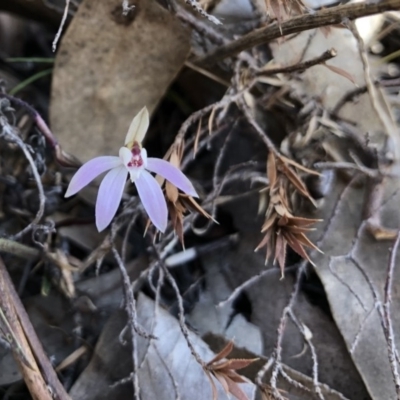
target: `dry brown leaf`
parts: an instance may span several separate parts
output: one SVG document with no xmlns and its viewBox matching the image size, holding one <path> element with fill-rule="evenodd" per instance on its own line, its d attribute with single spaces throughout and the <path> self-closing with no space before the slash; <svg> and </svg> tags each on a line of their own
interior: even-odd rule
<svg viewBox="0 0 400 400">
<path fill-rule="evenodd" d="M 269 181 L 269 204 L 266 213 L 266 218 L 261 230 L 265 235 L 254 251 L 266 246 L 266 263 L 270 258 L 273 252 L 274 256 L 274 262 L 278 262 L 283 278 L 287 248 L 288 245 L 298 254 L 312 264 L 312 261 L 306 252 L 305 247 L 320 251 L 313 243 L 304 235 L 308 232 L 314 230 L 311 226 L 320 220 L 297 217 L 292 215 L 290 204 L 288 197 L 288 183 L 292 184 L 300 194 L 304 196 L 314 204 L 314 200 L 309 193 L 305 185 L 301 179 L 290 165 L 294 166 L 306 172 L 311 171 L 292 160 L 281 156 L 277 157 L 271 152 L 269 155 L 267 163 L 267 174 Z"/>
<path fill-rule="evenodd" d="M 211 383 L 213 395 L 213 400 L 217 400 L 217 389 L 213 380 L 212 376 L 220 383 L 226 393 L 231 394 L 239 400 L 248 400 L 247 396 L 237 383 L 244 383 L 248 382 L 247 379 L 236 373 L 235 370 L 242 369 L 248 366 L 259 358 L 251 359 L 233 359 L 223 360 L 233 351 L 233 341 L 230 341 L 219 353 L 204 366 L 205 372 Z"/>
<path fill-rule="evenodd" d="M 184 247 L 183 228 L 183 221 L 184 215 L 189 211 L 195 211 L 203 216 L 216 222 L 196 201 L 193 197 L 180 192 L 178 190 L 173 184 L 166 180 L 165 187 L 167 204 L 170 215 L 173 228 L 178 236 L 183 247 Z M 183 155 L 184 145 L 183 139 L 179 144 L 173 148 L 169 156 L 169 160 L 175 167 L 180 168 L 180 163 Z M 158 181 L 162 185 L 164 180 L 163 178 L 157 177 Z"/>
<path fill-rule="evenodd" d="M 99 155 L 115 155 L 122 144 L 132 118 L 143 106 L 153 111 L 170 84 L 183 65 L 190 48 L 190 34 L 173 15 L 159 5 L 156 0 L 135 0 L 135 7 L 125 18 L 122 14 L 122 2 L 118 0 L 101 1 L 93 0 L 84 0 L 80 5 L 78 10 L 62 40 L 56 59 L 53 76 L 50 115 L 52 130 L 59 139 L 64 149 L 85 161 Z"/>
<path fill-rule="evenodd" d="M 280 25 L 284 21 L 291 17 L 291 16 L 296 15 L 302 14 L 306 11 L 306 7 L 302 0 L 265 0 L 265 5 L 267 14 L 271 16 L 272 18 L 275 17 Z"/>
<path fill-rule="evenodd" d="M 328 63 L 324 63 L 320 65 L 322 65 L 324 66 L 333 72 L 337 74 L 342 76 L 347 79 L 355 85 L 356 85 L 356 82 L 352 74 L 349 73 L 342 68 L 327 64 Z"/>
</svg>

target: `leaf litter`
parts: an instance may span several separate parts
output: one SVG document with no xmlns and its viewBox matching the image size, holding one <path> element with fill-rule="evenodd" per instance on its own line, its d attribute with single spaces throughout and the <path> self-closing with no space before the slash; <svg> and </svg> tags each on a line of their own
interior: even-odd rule
<svg viewBox="0 0 400 400">
<path fill-rule="evenodd" d="M 342 14 L 341 24 L 327 27 L 318 10 L 315 14 L 316 30 L 307 27 L 312 9 L 326 6 L 298 1 L 258 1 L 252 9 L 238 2 L 239 12 L 225 1 L 170 1 L 143 0 L 100 2 L 87 0 L 42 6 L 37 3 L 0 6 L 0 42 L 3 48 L 0 56 L 0 154 L 0 274 L 0 389 L 5 398 L 114 399 L 256 399 L 399 399 L 397 250 L 399 245 L 398 122 L 399 67 L 394 54 L 398 32 L 395 12 L 383 19 L 381 12 L 400 8 L 398 0 L 365 5 L 331 5 L 325 11 L 334 21 Z M 188 176 L 200 198 L 195 199 L 156 175 L 167 205 L 170 220 L 163 236 L 150 224 L 135 187 L 126 187 L 111 226 L 101 234 L 96 231 L 94 209 L 99 181 L 94 181 L 77 196 L 67 200 L 63 197 L 76 167 L 90 158 L 115 153 L 132 117 L 146 105 L 152 115 L 145 145 L 149 152 L 179 168 Z M 33 60 L 51 59 L 51 42 L 59 40 L 52 70 Z M 376 13 L 367 32 L 357 18 Z M 379 42 L 382 54 L 371 55 Z M 54 13 L 63 21 L 57 30 Z M 346 19 L 342 6 L 356 23 Z M 265 248 L 266 256 L 253 251 Z"/>
</svg>

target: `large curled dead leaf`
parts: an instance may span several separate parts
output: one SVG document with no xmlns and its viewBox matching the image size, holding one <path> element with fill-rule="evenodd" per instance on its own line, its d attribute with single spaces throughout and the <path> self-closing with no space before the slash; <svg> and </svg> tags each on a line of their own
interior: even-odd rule
<svg viewBox="0 0 400 400">
<path fill-rule="evenodd" d="M 385 334 L 381 303 L 384 299 L 384 289 L 392 241 L 379 241 L 374 238 L 367 223 L 363 222 L 362 211 L 367 194 L 365 188 L 347 183 L 337 178 L 323 208 L 318 211 L 318 216 L 326 219 L 326 226 L 313 234 L 314 240 L 318 238 L 325 255 L 315 255 L 316 270 L 325 288 L 333 315 L 347 346 L 349 352 L 363 379 L 372 399 L 397 399 L 396 390 L 388 355 L 389 344 Z M 390 179 L 385 184 L 385 193 L 382 203 L 377 205 L 381 213 L 383 227 L 399 229 L 400 225 L 400 186 L 397 179 Z M 397 294 L 400 281 L 400 276 L 397 269 L 393 277 L 392 310 L 391 315 L 394 332 L 395 347 L 399 345 L 400 327 L 400 302 Z"/>
<path fill-rule="evenodd" d="M 156 0 L 137 0 L 133 2 L 134 8 L 127 16 L 122 16 L 122 2 L 118 0 L 105 1 L 83 0 L 76 14 L 62 40 L 56 59 L 52 85 L 52 97 L 50 105 L 50 114 L 52 129 L 66 150 L 84 160 L 103 154 L 115 154 L 121 145 L 132 118 L 143 106 L 147 106 L 150 112 L 154 110 L 170 84 L 183 65 L 190 48 L 190 34 L 173 15 L 159 5 Z"/>
<path fill-rule="evenodd" d="M 173 400 L 179 397 L 183 400 L 203 400 L 212 398 L 212 390 L 208 379 L 202 368 L 193 357 L 188 347 L 177 320 L 166 311 L 160 308 L 155 316 L 155 303 L 144 295 L 139 295 L 137 306 L 139 323 L 147 330 L 152 332 L 158 338 L 150 342 L 142 337 L 137 337 L 137 345 L 139 365 L 138 374 L 141 400 L 152 400 L 160 398 L 160 392 L 163 400 Z M 132 352 L 129 344 L 124 345 L 120 343 L 119 336 L 126 323 L 125 313 L 121 311 L 112 316 L 105 328 L 98 342 L 91 362 L 73 386 L 70 393 L 73 398 L 81 400 L 103 399 L 124 400 L 132 397 L 132 384 L 130 380 L 123 384 L 114 386 L 119 380 L 128 377 L 132 370 L 131 356 Z M 213 354 L 206 344 L 196 335 L 190 331 L 189 337 L 193 345 L 200 356 L 204 360 L 212 358 Z M 247 398 L 253 400 L 255 393 L 255 384 L 245 383 L 240 385 Z M 218 400 L 226 400 L 229 398 L 218 384 Z"/>
</svg>

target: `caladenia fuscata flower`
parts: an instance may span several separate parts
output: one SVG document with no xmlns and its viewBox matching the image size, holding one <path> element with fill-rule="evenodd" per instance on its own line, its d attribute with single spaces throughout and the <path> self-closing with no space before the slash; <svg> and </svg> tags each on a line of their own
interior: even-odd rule
<svg viewBox="0 0 400 400">
<path fill-rule="evenodd" d="M 131 181 L 135 184 L 142 203 L 150 219 L 156 228 L 162 232 L 166 231 L 168 216 L 167 204 L 159 184 L 150 172 L 160 175 L 183 192 L 194 197 L 198 196 L 191 182 L 177 167 L 162 159 L 147 157 L 147 151 L 141 145 L 149 125 L 149 116 L 146 106 L 133 119 L 127 133 L 124 146 L 119 149 L 119 156 L 103 156 L 95 158 L 82 165 L 73 177 L 66 192 L 65 197 L 74 195 L 102 173 L 109 171 L 105 176 L 100 185 L 97 197 L 95 210 L 97 231 L 103 231 L 111 222 L 116 213 L 121 200 L 128 175 Z"/>
</svg>

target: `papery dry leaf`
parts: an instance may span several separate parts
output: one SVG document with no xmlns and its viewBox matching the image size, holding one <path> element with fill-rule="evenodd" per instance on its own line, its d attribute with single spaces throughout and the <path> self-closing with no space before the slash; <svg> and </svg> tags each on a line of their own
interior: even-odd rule
<svg viewBox="0 0 400 400">
<path fill-rule="evenodd" d="M 140 292 L 137 300 L 138 322 L 147 332 L 151 332 L 159 339 L 150 341 L 142 337 L 138 337 L 137 343 L 138 359 L 138 367 L 137 372 L 140 385 L 140 399 L 145 400 L 173 400 L 177 398 L 177 392 L 181 394 L 179 398 L 194 400 L 209 400 L 213 397 L 209 381 L 210 377 L 192 355 L 176 318 L 165 309 L 161 308 L 156 312 L 155 303 Z M 70 392 L 73 399 L 89 400 L 130 399 L 134 398 L 132 391 L 132 385 L 112 385 L 130 374 L 132 370 L 131 351 L 127 351 L 127 346 L 122 346 L 119 342 L 119 334 L 127 322 L 124 310 L 119 310 L 113 314 L 104 327 L 93 351 L 93 357 L 88 367 L 79 376 Z M 215 356 L 210 349 L 198 335 L 189 330 L 188 338 L 201 358 L 207 360 Z M 249 398 L 254 400 L 255 384 L 247 383 L 241 386 Z M 225 398 L 222 388 L 218 386 L 215 396 Z M 153 324 L 156 317 L 157 323 Z"/>
<path fill-rule="evenodd" d="M 375 239 L 371 234 L 368 222 L 364 220 L 363 209 L 368 198 L 370 187 L 351 185 L 335 172 L 331 192 L 317 212 L 318 217 L 326 219 L 322 230 L 311 234 L 313 239 L 318 241 L 325 254 L 315 256 L 316 266 L 315 270 L 323 284 L 334 320 L 345 342 L 348 351 L 359 371 L 371 398 L 376 400 L 397 398 L 397 390 L 388 353 L 391 345 L 384 333 L 385 327 L 381 314 L 381 302 L 385 297 L 385 287 L 390 259 L 390 243 Z M 398 230 L 400 225 L 400 187 L 398 178 L 386 180 L 383 184 L 384 193 L 381 203 L 375 203 L 374 208 L 379 209 L 382 223 L 382 231 Z M 400 276 L 397 268 L 393 277 L 393 287 L 390 305 L 393 328 L 393 345 L 399 348 L 400 342 L 400 299 L 398 292 Z M 399 264 L 397 255 L 396 269 Z"/>
<path fill-rule="evenodd" d="M 122 2 L 118 0 L 99 1 L 95 0 L 83 0 L 63 37 L 57 53 L 54 69 L 50 107 L 51 127 L 65 150 L 77 156 L 84 161 L 102 154 L 116 154 L 128 129 L 132 117 L 144 106 L 153 111 L 176 75 L 183 66 L 190 49 L 190 33 L 177 18 L 158 4 L 156 0 L 145 0 L 135 1 L 135 8 L 126 16 L 122 16 Z"/>
</svg>

